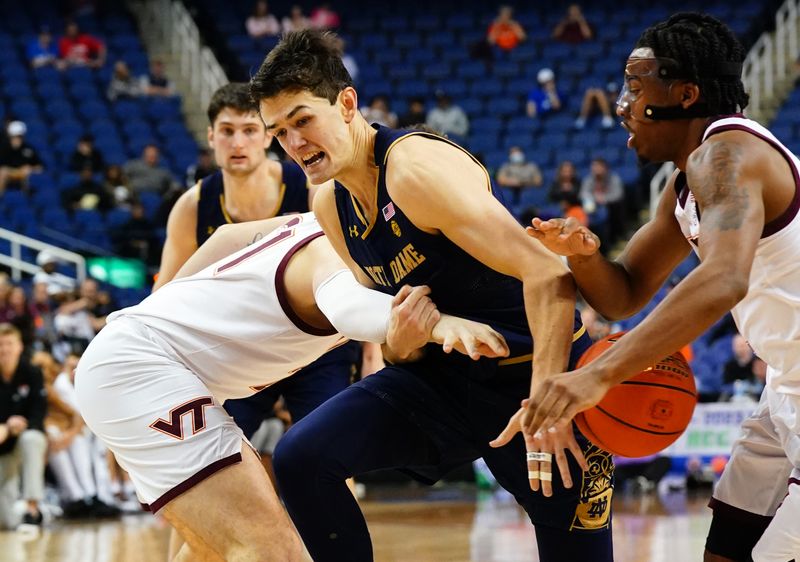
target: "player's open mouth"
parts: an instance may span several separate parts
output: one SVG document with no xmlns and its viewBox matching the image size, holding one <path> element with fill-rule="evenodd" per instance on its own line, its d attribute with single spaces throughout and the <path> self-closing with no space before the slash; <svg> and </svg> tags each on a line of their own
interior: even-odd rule
<svg viewBox="0 0 800 562">
<path fill-rule="evenodd" d="M 236 163 L 243 162 L 247 160 L 247 157 L 243 155 L 235 155 L 230 157 L 231 161 Z"/>
<path fill-rule="evenodd" d="M 628 132 L 629 136 L 627 140 L 627 147 L 631 149 L 633 139 L 635 136 L 635 134 L 626 123 L 623 122 L 619 124 Z"/>
<path fill-rule="evenodd" d="M 310 168 L 320 163 L 325 157 L 325 152 L 318 151 L 302 157 L 302 162 L 306 168 Z"/>
</svg>

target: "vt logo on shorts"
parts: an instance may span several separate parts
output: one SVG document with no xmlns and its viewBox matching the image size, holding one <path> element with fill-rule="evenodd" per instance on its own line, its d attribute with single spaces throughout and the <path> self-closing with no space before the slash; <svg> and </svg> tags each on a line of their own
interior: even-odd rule
<svg viewBox="0 0 800 562">
<path fill-rule="evenodd" d="M 214 402 L 212 397 L 207 396 L 191 400 L 169 411 L 169 421 L 161 418 L 149 425 L 154 429 L 179 440 L 184 440 L 184 431 L 182 421 L 183 416 L 187 414 L 191 414 L 192 430 L 192 435 L 196 434 L 203 430 L 206 426 L 204 408 L 213 404 Z"/>
</svg>

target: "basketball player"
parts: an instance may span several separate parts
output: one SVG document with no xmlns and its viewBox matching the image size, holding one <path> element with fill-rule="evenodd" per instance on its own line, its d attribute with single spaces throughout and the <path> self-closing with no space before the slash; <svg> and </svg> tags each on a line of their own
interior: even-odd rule
<svg viewBox="0 0 800 562">
<path fill-rule="evenodd" d="M 316 187 L 310 186 L 301 168 L 293 162 L 270 161 L 265 152 L 272 140 L 272 135 L 267 133 L 246 83 L 230 83 L 218 89 L 212 97 L 207 111 L 209 120 L 208 141 L 220 169 L 199 182 L 180 197 L 170 214 L 159 276 L 154 288 L 156 289 L 172 279 L 177 271 L 220 225 L 268 218 L 285 214 L 309 211 Z M 271 412 L 279 396 L 283 394 L 292 419 L 297 421 L 324 401 L 350 384 L 355 364 L 358 360 L 359 346 L 358 342 L 348 342 L 286 380 L 265 391 L 239 401 L 232 401 L 224 406 L 249 438 Z M 380 348 L 368 346 L 365 352 L 380 355 Z M 265 466 L 270 470 L 270 458 L 264 457 Z"/>
<path fill-rule="evenodd" d="M 428 284 L 440 310 L 488 323 L 503 334 L 511 350 L 511 360 L 482 360 L 477 366 L 429 347 L 418 361 L 390 366 L 339 393 L 293 427 L 275 450 L 276 474 L 285 504 L 314 560 L 372 560 L 372 549 L 364 518 L 345 485 L 345 478 L 375 469 L 398 467 L 430 484 L 451 469 L 482 456 L 501 484 L 515 495 L 535 523 L 541 560 L 611 560 L 610 501 L 611 459 L 568 427 L 539 439 L 518 437 L 506 447 L 494 449 L 488 445 L 515 412 L 536 383 L 565 368 L 590 343 L 574 312 L 574 285 L 561 261 L 529 238 L 494 196 L 487 171 L 470 155 L 455 144 L 428 132 L 371 128 L 358 111 L 358 99 L 331 34 L 308 30 L 287 34 L 267 58 L 250 84 L 268 128 L 314 184 L 336 179 L 336 187 L 321 187 L 314 202 L 314 211 L 336 250 L 363 284 L 394 295 L 404 283 Z M 531 363 L 532 335 L 536 343 L 536 362 Z M 553 454 L 559 470 L 553 475 Z"/>
<path fill-rule="evenodd" d="M 502 337 L 485 325 L 438 314 L 424 287 L 406 288 L 394 298 L 360 287 L 335 253 L 311 213 L 221 228 L 187 263 L 176 278 L 136 306 L 110 315 L 108 325 L 92 342 L 79 363 L 75 383 L 77 403 L 88 426 L 103 439 L 132 478 L 141 502 L 153 512 L 161 511 L 186 541 L 175 559 L 193 560 L 200 556 L 229 560 L 297 560 L 302 548 L 266 475 L 240 429 L 221 406 L 226 399 L 244 397 L 289 376 L 350 336 L 377 343 L 388 342 L 399 356 L 404 356 L 432 338 L 448 348 L 457 347 L 477 359 L 480 353 L 498 357 L 508 353 Z M 284 224 L 252 245 L 229 255 L 230 251 L 277 225 Z"/>
<path fill-rule="evenodd" d="M 626 63 L 624 88 L 616 110 L 629 134 L 628 145 L 641 158 L 656 162 L 673 161 L 677 168 L 664 190 L 655 216 L 633 236 L 622 255 L 612 263 L 598 252 L 600 242 L 594 234 L 569 220 L 534 221 L 529 232 L 556 253 L 566 256 L 582 293 L 592 307 L 610 320 L 631 316 L 646 304 L 691 249 L 701 258 L 701 264 L 671 291 L 656 309 L 640 324 L 594 362 L 574 372 L 546 379 L 528 404 L 531 430 L 557 426 L 598 402 L 608 389 L 692 341 L 731 309 L 738 328 L 760 358 L 768 363 L 767 385 L 755 414 L 745 424 L 710 504 L 714 512 L 705 552 L 706 561 L 745 560 L 785 562 L 800 557 L 800 416 L 800 184 L 800 161 L 765 128 L 740 114 L 749 101 L 740 78 L 744 50 L 730 29 L 711 16 L 683 13 L 644 31 Z"/>
</svg>

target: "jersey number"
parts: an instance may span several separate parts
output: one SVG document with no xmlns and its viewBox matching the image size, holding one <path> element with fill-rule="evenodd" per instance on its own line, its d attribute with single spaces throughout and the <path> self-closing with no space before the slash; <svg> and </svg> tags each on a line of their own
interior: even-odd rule
<svg viewBox="0 0 800 562">
<path fill-rule="evenodd" d="M 251 249 L 232 260 L 220 266 L 216 269 L 215 274 L 219 274 L 236 266 L 257 254 L 295 235 L 295 228 L 303 219 L 298 216 L 290 220 L 269 237 L 253 245 Z"/>
</svg>

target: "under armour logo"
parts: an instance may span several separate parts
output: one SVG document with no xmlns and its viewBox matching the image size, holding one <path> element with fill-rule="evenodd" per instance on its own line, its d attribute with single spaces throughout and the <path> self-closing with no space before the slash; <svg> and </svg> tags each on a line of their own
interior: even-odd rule
<svg viewBox="0 0 800 562">
<path fill-rule="evenodd" d="M 169 413 L 169 421 L 161 418 L 149 425 L 154 429 L 179 440 L 184 440 L 184 433 L 182 419 L 185 414 L 191 414 L 192 426 L 192 435 L 193 435 L 205 429 L 205 419 L 204 408 L 214 404 L 212 397 L 207 396 L 191 400 L 173 409 Z"/>
<path fill-rule="evenodd" d="M 350 237 L 358 237 L 359 235 L 357 226 L 353 225 L 352 224 L 349 228 L 349 233 Z"/>
</svg>

